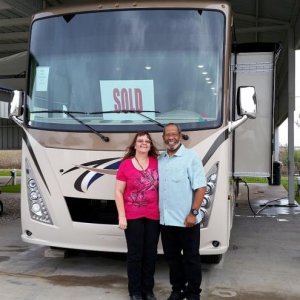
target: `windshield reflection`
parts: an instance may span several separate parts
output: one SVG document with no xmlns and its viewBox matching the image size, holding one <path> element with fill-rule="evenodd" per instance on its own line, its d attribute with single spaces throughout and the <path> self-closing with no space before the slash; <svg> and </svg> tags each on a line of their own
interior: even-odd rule
<svg viewBox="0 0 300 300">
<path fill-rule="evenodd" d="M 30 83 L 27 107 L 28 126 L 38 128 L 79 130 L 86 130 L 67 114 L 52 111 L 85 112 L 75 116 L 100 131 L 124 131 L 133 130 L 137 125 L 146 127 L 142 130 L 161 130 L 151 119 L 163 124 L 170 122 L 181 123 L 183 129 L 215 128 L 221 124 L 223 58 L 224 38 L 224 17 L 222 13 L 215 11 L 180 10 L 132 10 L 79 14 L 67 19 L 61 16 L 38 20 L 33 24 L 30 51 Z M 131 110 L 137 113 L 123 114 L 117 113 L 121 110 Z M 116 113 L 94 113 L 104 111 L 116 111 Z M 146 111 L 143 116 L 137 112 Z M 45 110 L 50 112 L 37 113 Z"/>
</svg>

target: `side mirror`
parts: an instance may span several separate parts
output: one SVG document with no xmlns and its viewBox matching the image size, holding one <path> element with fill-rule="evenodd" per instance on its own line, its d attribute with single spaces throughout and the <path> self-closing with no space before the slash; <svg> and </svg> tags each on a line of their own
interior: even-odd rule
<svg viewBox="0 0 300 300">
<path fill-rule="evenodd" d="M 238 100 L 237 105 L 237 111 L 238 115 L 243 116 L 247 116 L 248 118 L 255 119 L 256 117 L 257 106 L 256 93 L 255 88 L 252 86 L 242 86 L 238 88 L 237 99 Z"/>
<path fill-rule="evenodd" d="M 15 90 L 13 92 L 13 96 L 10 105 L 10 117 L 20 117 L 23 113 L 23 91 Z"/>
</svg>

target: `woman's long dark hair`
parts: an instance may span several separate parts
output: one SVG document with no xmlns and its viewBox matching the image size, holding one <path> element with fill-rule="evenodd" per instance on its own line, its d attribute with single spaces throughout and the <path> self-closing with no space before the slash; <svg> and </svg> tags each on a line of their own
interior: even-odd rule
<svg viewBox="0 0 300 300">
<path fill-rule="evenodd" d="M 138 132 L 135 136 L 132 142 L 127 149 L 127 151 L 124 156 L 123 159 L 131 158 L 135 156 L 136 152 L 135 146 L 137 138 L 143 136 L 147 136 L 151 143 L 150 146 L 150 150 L 148 154 L 150 156 L 156 157 L 160 154 L 159 153 L 156 147 L 154 146 L 153 141 L 150 134 L 147 132 Z"/>
</svg>

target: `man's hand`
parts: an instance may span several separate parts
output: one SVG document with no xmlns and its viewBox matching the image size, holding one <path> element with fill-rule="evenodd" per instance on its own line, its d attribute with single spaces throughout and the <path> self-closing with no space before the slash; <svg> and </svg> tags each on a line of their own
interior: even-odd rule
<svg viewBox="0 0 300 300">
<path fill-rule="evenodd" d="M 196 220 L 197 222 L 196 216 L 192 215 L 194 214 L 189 213 L 186 218 L 184 223 L 185 225 L 185 227 L 192 227 L 196 224 Z"/>
</svg>

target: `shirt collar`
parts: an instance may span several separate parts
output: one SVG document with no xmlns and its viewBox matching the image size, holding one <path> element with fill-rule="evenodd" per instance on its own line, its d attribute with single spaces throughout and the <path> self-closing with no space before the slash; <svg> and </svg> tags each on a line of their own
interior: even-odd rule
<svg viewBox="0 0 300 300">
<path fill-rule="evenodd" d="M 181 145 L 174 155 L 172 156 L 182 156 L 184 151 L 185 151 L 186 148 L 185 147 L 182 143 Z M 164 151 L 162 154 L 163 157 L 169 157 L 168 153 L 166 152 L 168 151 Z"/>
</svg>

